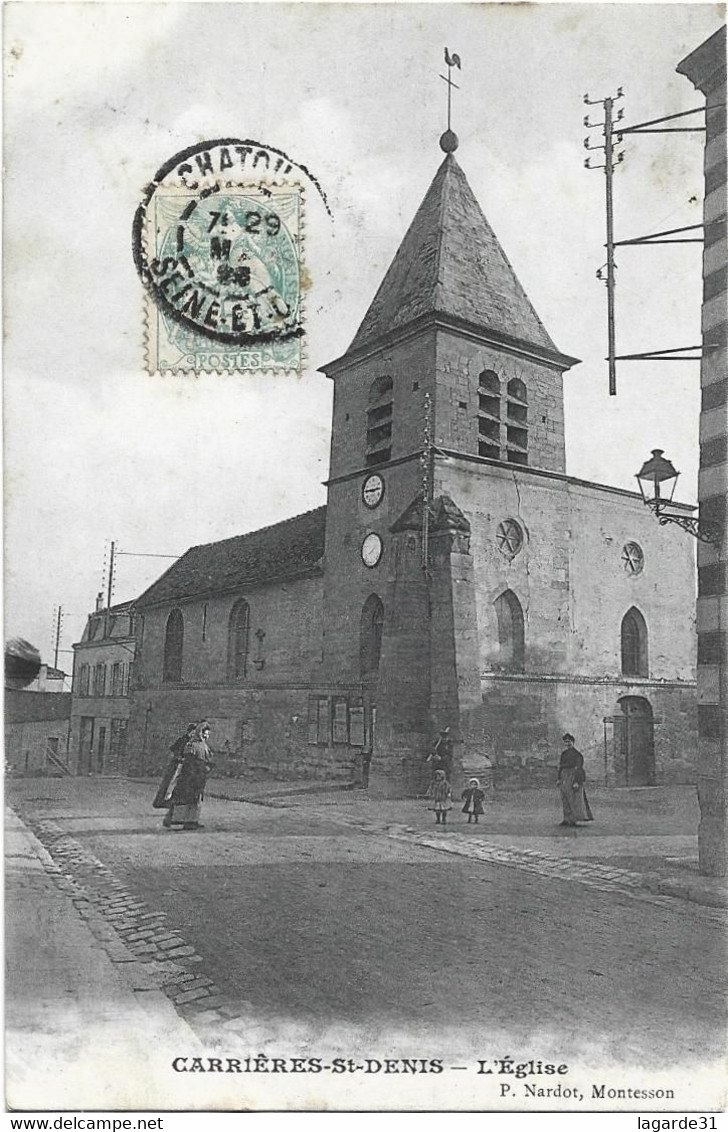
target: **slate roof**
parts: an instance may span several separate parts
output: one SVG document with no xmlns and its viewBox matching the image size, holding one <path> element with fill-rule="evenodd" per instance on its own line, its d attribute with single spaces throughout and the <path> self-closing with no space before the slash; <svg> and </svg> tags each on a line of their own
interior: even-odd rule
<svg viewBox="0 0 728 1132">
<path fill-rule="evenodd" d="M 257 587 L 309 575 L 319 569 L 324 552 L 326 507 L 322 507 L 265 528 L 217 542 L 192 547 L 175 563 L 134 603 L 137 608 L 153 604 L 170 602 L 202 595 Z"/>
<path fill-rule="evenodd" d="M 356 351 L 405 326 L 424 315 L 438 313 L 453 316 L 485 329 L 558 353 L 557 349 L 535 311 L 478 203 L 462 170 L 452 154 L 448 154 L 440 166 L 353 340 L 350 351 Z"/>
</svg>

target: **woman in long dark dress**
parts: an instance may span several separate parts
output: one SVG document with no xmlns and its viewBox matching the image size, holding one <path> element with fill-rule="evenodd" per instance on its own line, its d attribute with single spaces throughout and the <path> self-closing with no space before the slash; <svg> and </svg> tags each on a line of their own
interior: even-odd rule
<svg viewBox="0 0 728 1132">
<path fill-rule="evenodd" d="M 178 737 L 170 747 L 171 758 L 166 767 L 152 804 L 155 809 L 166 809 L 166 813 L 163 822 L 164 827 L 169 828 L 172 823 L 172 806 L 171 797 L 180 772 L 186 746 L 196 728 L 197 724 L 193 722 L 189 724 L 184 733 Z"/>
<path fill-rule="evenodd" d="M 563 737 L 566 746 L 561 755 L 557 779 L 563 810 L 563 820 L 560 824 L 566 826 L 576 826 L 578 822 L 592 821 L 593 817 L 584 787 L 586 778 L 583 755 L 575 747 L 574 737 L 567 733 Z"/>
<path fill-rule="evenodd" d="M 212 768 L 212 754 L 207 742 L 210 732 L 210 724 L 206 721 L 202 721 L 197 726 L 191 738 L 185 747 L 182 768 L 171 797 L 172 807 L 171 823 L 181 824 L 183 829 L 188 830 L 201 828 L 200 816 L 206 780 Z"/>
</svg>

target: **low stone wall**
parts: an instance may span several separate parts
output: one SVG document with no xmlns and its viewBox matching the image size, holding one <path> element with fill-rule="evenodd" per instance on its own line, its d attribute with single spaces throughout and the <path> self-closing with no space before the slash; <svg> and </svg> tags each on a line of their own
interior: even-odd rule
<svg viewBox="0 0 728 1132">
<path fill-rule="evenodd" d="M 302 687 L 226 688 L 162 688 L 141 690 L 133 696 L 127 747 L 128 754 L 126 772 L 131 775 L 155 775 L 161 773 L 169 758 L 169 748 L 190 722 L 205 719 L 211 724 L 210 744 L 215 757 L 215 777 L 285 780 L 332 780 L 351 781 L 360 762 L 360 749 L 346 744 L 309 742 L 311 698 L 331 699 L 342 694 L 340 689 Z"/>
<path fill-rule="evenodd" d="M 627 785 L 620 762 L 618 730 L 622 716 L 621 701 L 627 696 L 647 702 L 652 714 L 654 742 L 654 785 L 694 784 L 696 780 L 697 736 L 697 708 L 695 684 L 641 681 L 620 682 L 615 680 L 591 681 L 575 678 L 550 678 L 493 674 L 482 677 L 482 705 L 468 713 L 463 720 L 463 735 L 471 748 L 487 756 L 493 765 L 496 786 L 520 788 L 545 785 L 554 780 L 566 730 L 575 735 L 577 748 L 583 753 L 589 779 L 609 785 Z"/>
</svg>

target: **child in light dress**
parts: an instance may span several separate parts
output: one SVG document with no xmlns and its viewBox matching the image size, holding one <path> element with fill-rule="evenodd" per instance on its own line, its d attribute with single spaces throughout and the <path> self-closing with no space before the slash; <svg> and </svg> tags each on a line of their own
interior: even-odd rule
<svg viewBox="0 0 728 1132">
<path fill-rule="evenodd" d="M 431 802 L 430 808 L 435 811 L 436 824 L 446 825 L 447 812 L 452 808 L 452 793 L 450 784 L 447 779 L 444 770 L 437 770 L 429 791 Z"/>
</svg>

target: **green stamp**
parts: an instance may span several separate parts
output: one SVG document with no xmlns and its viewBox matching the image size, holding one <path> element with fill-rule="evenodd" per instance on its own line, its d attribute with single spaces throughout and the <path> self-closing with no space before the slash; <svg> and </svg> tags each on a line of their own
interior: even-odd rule
<svg viewBox="0 0 728 1132">
<path fill-rule="evenodd" d="M 298 183 L 245 185 L 219 181 L 202 189 L 182 184 L 158 186 L 147 204 L 139 231 L 147 309 L 147 367 L 150 372 L 300 371 L 303 365 L 301 279 L 303 232 L 303 189 Z"/>
</svg>

